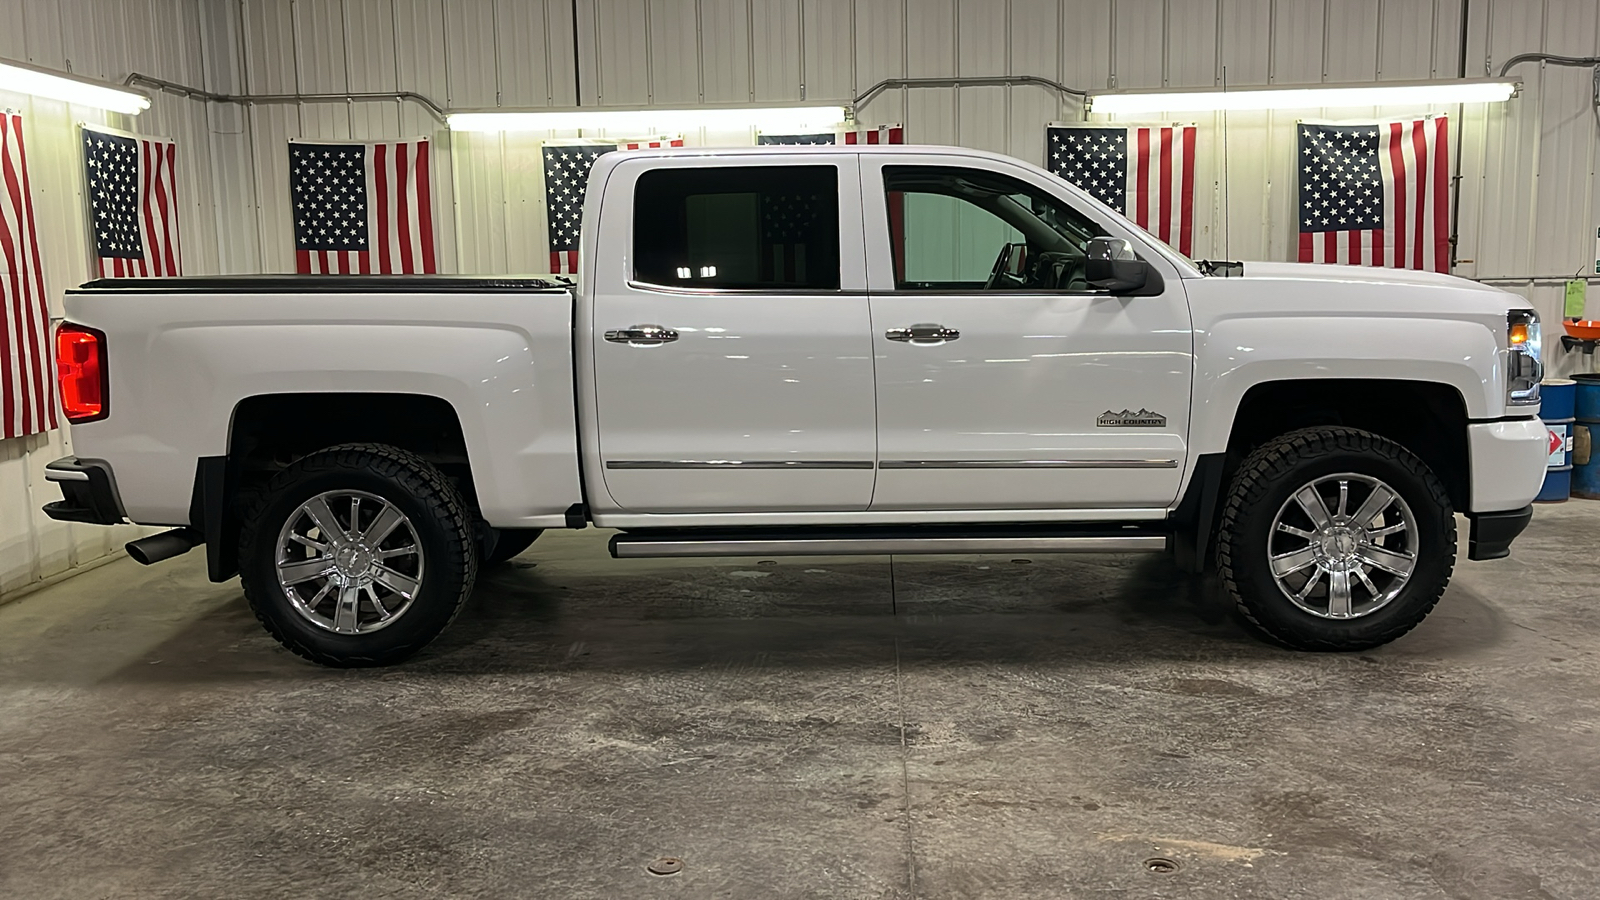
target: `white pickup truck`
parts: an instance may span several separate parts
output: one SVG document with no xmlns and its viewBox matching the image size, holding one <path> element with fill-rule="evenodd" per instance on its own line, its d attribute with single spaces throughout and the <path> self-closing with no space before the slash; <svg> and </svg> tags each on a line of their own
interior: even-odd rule
<svg viewBox="0 0 1600 900">
<path fill-rule="evenodd" d="M 57 340 L 62 400 L 78 455 L 48 465 L 65 498 L 45 510 L 63 521 L 177 526 L 128 547 L 147 563 L 205 544 L 211 579 L 241 574 L 246 597 L 271 634 L 294 652 L 327 665 L 378 665 L 402 659 L 440 634 L 467 600 L 479 568 L 523 551 L 543 528 L 607 527 L 615 557 L 1171 551 L 1192 572 L 1214 561 L 1246 618 L 1276 642 L 1311 650 L 1365 649 L 1403 635 L 1436 605 L 1455 563 L 1457 510 L 1470 520 L 1469 558 L 1500 558 L 1529 520 L 1548 454 L 1539 407 L 1540 323 L 1522 298 L 1459 278 L 1407 271 L 1269 263 L 1194 263 L 1047 171 L 1002 156 L 956 148 L 903 146 L 616 152 L 599 158 L 587 185 L 577 286 L 531 277 L 269 276 L 102 280 L 69 292 Z"/>
</svg>

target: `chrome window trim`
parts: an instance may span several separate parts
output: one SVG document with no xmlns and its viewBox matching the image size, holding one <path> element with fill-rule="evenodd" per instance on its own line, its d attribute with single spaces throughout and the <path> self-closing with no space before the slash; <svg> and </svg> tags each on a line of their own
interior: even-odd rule
<svg viewBox="0 0 1600 900">
<path fill-rule="evenodd" d="M 693 296 L 710 295 L 808 295 L 828 297 L 837 296 L 867 296 L 869 292 L 865 290 L 834 288 L 781 287 L 765 288 L 749 288 L 682 286 L 666 285 L 634 279 L 630 279 L 625 283 L 629 289 L 639 291 Z"/>
<path fill-rule="evenodd" d="M 664 470 L 701 469 L 765 469 L 769 470 L 800 469 L 871 469 L 875 466 L 871 460 L 607 460 L 606 465 L 607 470 L 648 469 Z"/>
</svg>

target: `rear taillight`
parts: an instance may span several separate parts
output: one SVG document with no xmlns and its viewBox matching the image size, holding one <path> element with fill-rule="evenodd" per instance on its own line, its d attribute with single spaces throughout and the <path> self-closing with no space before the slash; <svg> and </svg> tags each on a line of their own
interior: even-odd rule
<svg viewBox="0 0 1600 900">
<path fill-rule="evenodd" d="M 70 323 L 63 323 L 56 331 L 56 363 L 62 406 L 67 420 L 72 423 L 90 422 L 105 418 L 109 414 L 108 373 L 106 362 L 106 339 L 101 331 Z"/>
</svg>

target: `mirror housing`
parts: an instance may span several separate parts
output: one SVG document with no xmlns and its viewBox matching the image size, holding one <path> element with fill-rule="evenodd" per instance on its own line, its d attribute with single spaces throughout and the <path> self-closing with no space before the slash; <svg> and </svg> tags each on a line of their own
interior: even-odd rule
<svg viewBox="0 0 1600 900">
<path fill-rule="evenodd" d="M 1136 257 L 1130 243 L 1126 240 L 1107 237 L 1091 238 L 1086 247 L 1085 278 L 1091 287 L 1113 293 L 1127 293 L 1144 288 L 1150 279 L 1151 269 L 1148 263 Z"/>
</svg>

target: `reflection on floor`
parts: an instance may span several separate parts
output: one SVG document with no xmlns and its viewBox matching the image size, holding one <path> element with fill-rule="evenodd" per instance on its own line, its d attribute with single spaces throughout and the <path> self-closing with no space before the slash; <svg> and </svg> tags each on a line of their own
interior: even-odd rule
<svg viewBox="0 0 1600 900">
<path fill-rule="evenodd" d="M 600 532 L 549 533 L 515 562 L 487 574 L 454 629 L 411 664 L 383 671 L 325 671 L 285 653 L 256 625 L 235 584 L 207 584 L 199 554 L 147 569 L 120 561 L 0 608 L 0 897 L 831 897 L 1575 897 L 1592 895 L 1600 864 L 1593 823 L 1600 820 L 1600 569 L 1595 565 L 1600 502 L 1543 507 L 1509 561 L 1458 564 L 1456 581 L 1430 621 L 1395 645 L 1355 656 L 1294 654 L 1259 643 L 1234 620 L 1212 582 L 1184 578 L 1161 557 L 1097 557 L 611 561 Z M 683 859 L 681 874 L 654 876 L 645 867 L 662 855 Z"/>
</svg>

